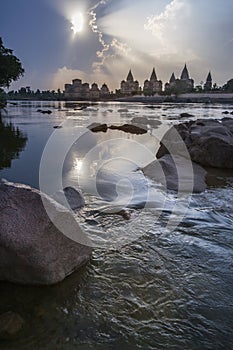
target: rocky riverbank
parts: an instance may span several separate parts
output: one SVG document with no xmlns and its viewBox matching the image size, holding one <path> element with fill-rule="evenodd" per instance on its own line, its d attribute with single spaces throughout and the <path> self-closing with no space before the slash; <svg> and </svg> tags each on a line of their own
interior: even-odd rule
<svg viewBox="0 0 233 350">
<path fill-rule="evenodd" d="M 159 150 L 156 155 L 157 159 L 143 169 L 145 175 L 153 179 L 162 183 L 168 189 L 178 191 L 190 191 L 196 193 L 204 191 L 206 187 L 206 182 L 207 176 L 214 172 L 215 169 L 226 170 L 228 176 L 231 169 L 233 177 L 233 118 L 223 118 L 221 121 L 213 119 L 202 119 L 181 123 L 172 127 L 164 136 L 161 141 Z"/>
</svg>

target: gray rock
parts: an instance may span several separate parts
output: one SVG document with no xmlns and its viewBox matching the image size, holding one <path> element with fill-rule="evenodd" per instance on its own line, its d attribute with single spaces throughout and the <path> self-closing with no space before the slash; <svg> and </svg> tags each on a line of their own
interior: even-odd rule
<svg viewBox="0 0 233 350">
<path fill-rule="evenodd" d="M 78 210 L 85 206 L 85 202 L 83 196 L 80 189 L 68 186 L 61 191 L 57 192 L 53 197 L 54 201 L 55 200 L 62 205 L 64 205 L 66 208 L 67 206 L 67 202 L 69 206 L 72 210 Z"/>
<path fill-rule="evenodd" d="M 192 121 L 173 126 L 164 136 L 161 142 L 161 146 L 157 153 L 157 158 L 160 158 L 166 154 L 171 153 L 175 155 L 179 155 L 185 157 L 190 156 L 193 161 L 206 167 L 226 168 L 233 169 L 233 124 L 231 120 L 224 118 L 222 122 L 213 119 L 209 120 L 200 119 L 196 121 Z"/>
<path fill-rule="evenodd" d="M 206 171 L 200 166 L 183 157 L 177 155 L 172 157 L 170 154 L 166 154 L 161 158 L 152 162 L 143 169 L 144 174 L 152 180 L 163 184 L 168 190 L 172 190 L 181 192 L 198 193 L 202 192 L 206 189 L 206 185 L 205 181 Z"/>
<path fill-rule="evenodd" d="M 227 128 L 232 134 L 233 136 L 233 118 L 228 118 L 226 117 L 222 119 L 222 123 L 226 128 L 227 126 Z"/>
<path fill-rule="evenodd" d="M 194 116 L 194 115 L 184 112 L 185 113 L 181 113 L 180 116 L 182 118 L 193 118 Z"/>
<path fill-rule="evenodd" d="M 103 124 L 94 122 L 95 123 L 90 124 L 87 128 L 91 130 L 93 132 L 107 132 L 108 127 L 107 124 Z"/>
<path fill-rule="evenodd" d="M 143 134 L 147 133 L 147 129 L 144 127 L 137 126 L 132 124 L 124 124 L 122 125 L 113 125 L 109 126 L 109 129 L 114 130 L 118 130 L 123 131 L 127 133 L 135 134 L 140 135 L 138 134 Z"/>
<path fill-rule="evenodd" d="M 47 285 L 56 283 L 63 280 L 65 277 L 82 266 L 90 259 L 91 253 L 90 243 L 86 236 L 80 229 L 72 214 L 65 208 L 41 192 L 28 186 L 1 181 L 0 187 L 0 279 L 23 284 L 42 284 Z M 45 210 L 44 205 L 49 209 L 50 215 L 57 226 L 52 223 Z M 65 235 L 58 228 L 65 228 Z"/>
<path fill-rule="evenodd" d="M 132 124 L 140 127 L 144 127 L 146 131 L 148 125 L 154 128 L 158 128 L 157 127 L 162 124 L 161 123 L 159 120 L 155 119 L 150 119 L 145 116 L 139 117 L 141 116 L 132 118 L 131 122 Z"/>
</svg>

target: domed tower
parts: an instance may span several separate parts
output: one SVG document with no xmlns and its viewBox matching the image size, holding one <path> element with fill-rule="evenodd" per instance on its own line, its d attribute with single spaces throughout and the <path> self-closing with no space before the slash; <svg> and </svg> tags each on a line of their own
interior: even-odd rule
<svg viewBox="0 0 233 350">
<path fill-rule="evenodd" d="M 100 91 L 97 84 L 95 83 L 94 82 L 91 86 L 90 93 L 90 98 L 93 99 L 99 99 L 100 95 Z"/>
<path fill-rule="evenodd" d="M 104 83 L 101 88 L 100 91 L 101 96 L 108 96 L 110 93 L 108 86 Z"/>
<path fill-rule="evenodd" d="M 176 78 L 174 72 L 173 72 L 169 80 L 170 81 L 166 83 L 165 86 L 165 91 L 167 91 L 173 88 L 176 84 Z"/>
<path fill-rule="evenodd" d="M 155 68 L 153 68 L 151 75 L 149 80 L 145 80 L 144 84 L 143 91 L 145 95 L 153 95 L 162 91 L 162 81 L 157 79 L 157 74 L 156 76 Z"/>
<path fill-rule="evenodd" d="M 183 93 L 190 92 L 193 90 L 194 86 L 194 81 L 193 79 L 189 77 L 189 73 L 186 64 L 185 65 L 181 74 L 179 85 L 179 89 L 182 90 Z"/>
<path fill-rule="evenodd" d="M 127 76 L 126 81 L 123 80 L 121 83 L 121 87 L 120 90 L 121 94 L 126 95 L 131 95 L 136 93 L 140 90 L 138 81 L 134 81 L 133 75 L 131 69 L 130 70 Z"/>
</svg>

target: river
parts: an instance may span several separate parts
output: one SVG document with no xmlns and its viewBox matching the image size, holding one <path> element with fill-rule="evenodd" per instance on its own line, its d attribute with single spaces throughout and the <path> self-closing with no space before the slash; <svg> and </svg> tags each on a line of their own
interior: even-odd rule
<svg viewBox="0 0 233 350">
<path fill-rule="evenodd" d="M 51 196 L 60 186 L 81 186 L 87 206 L 78 216 L 81 225 L 94 242 L 93 258 L 88 265 L 57 285 L 49 287 L 29 287 L 0 282 L 1 313 L 11 310 L 20 314 L 25 322 L 22 331 L 10 340 L 0 343 L 0 349 L 52 349 L 107 350 L 162 349 L 176 350 L 233 349 L 233 227 L 233 200 L 232 173 L 225 182 L 218 173 L 219 186 L 215 183 L 202 194 L 180 196 L 164 190 L 161 185 L 145 178 L 140 169 L 154 159 L 161 138 L 167 129 L 176 122 L 188 120 L 180 117 L 180 112 L 194 115 L 188 119 L 207 118 L 222 118 L 224 111 L 233 111 L 233 105 L 207 104 L 161 104 L 149 105 L 111 102 L 93 104 L 82 110 L 75 103 L 18 101 L 8 104 L 7 110 L 1 114 L 5 126 L 11 122 L 14 134 L 21 140 L 14 150 L 8 148 L 8 160 L 0 163 L 0 177 L 10 181 L 26 183 L 37 188 L 41 186 Z M 151 121 L 147 135 L 134 135 L 116 130 L 110 130 L 106 132 L 93 133 L 86 127 L 95 122 L 119 125 L 130 122 L 134 117 L 146 117 Z M 125 208 L 130 216 L 129 220 L 115 213 Z M 52 110 L 52 114 L 41 114 L 37 109 Z M 52 160 L 60 157 L 61 165 Z M 52 146 L 52 140 L 58 146 L 56 151 Z M 43 157 L 52 162 L 43 163 Z"/>
</svg>

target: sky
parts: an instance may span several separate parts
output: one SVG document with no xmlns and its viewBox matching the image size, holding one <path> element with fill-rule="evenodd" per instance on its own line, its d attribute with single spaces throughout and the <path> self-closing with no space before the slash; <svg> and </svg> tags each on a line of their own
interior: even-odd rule
<svg viewBox="0 0 233 350">
<path fill-rule="evenodd" d="M 120 87 L 120 81 L 126 78 L 130 68 L 134 77 L 142 86 L 144 81 L 149 78 L 154 66 L 158 77 L 165 83 L 169 80 L 172 73 L 179 77 L 186 62 L 190 75 L 197 85 L 206 80 L 207 74 L 211 70 L 213 81 L 220 86 L 233 77 L 233 0 L 75 0 L 1 0 L 0 10 L 0 36 L 3 40 L 5 47 L 13 49 L 16 56 L 20 59 L 25 70 L 24 76 L 10 86 L 10 90 L 19 88 L 23 86 L 30 86 L 34 91 L 38 88 L 42 90 L 64 88 L 64 83 L 70 83 L 72 79 L 79 78 L 88 83 L 97 82 L 100 86 L 106 82 L 112 91 Z"/>
</svg>

